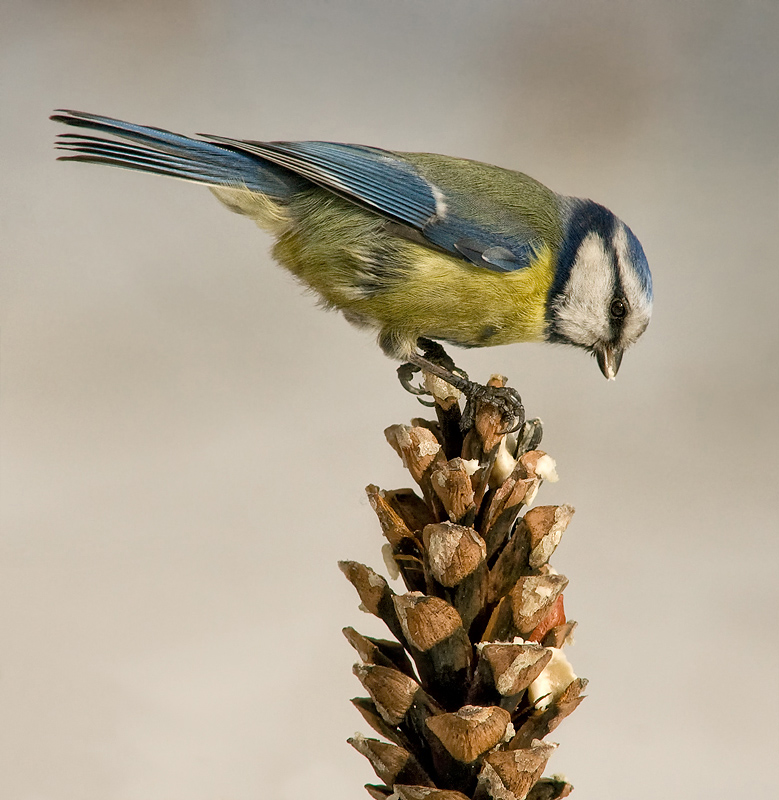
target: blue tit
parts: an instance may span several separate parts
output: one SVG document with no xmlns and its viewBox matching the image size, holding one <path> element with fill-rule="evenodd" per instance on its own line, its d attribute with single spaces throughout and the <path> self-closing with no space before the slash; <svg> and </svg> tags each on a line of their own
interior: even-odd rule
<svg viewBox="0 0 779 800">
<path fill-rule="evenodd" d="M 420 364 L 419 347 L 439 341 L 470 348 L 538 340 L 573 345 L 594 355 L 605 378 L 615 378 L 625 350 L 641 336 L 650 321 L 653 283 L 643 249 L 633 232 L 608 209 L 592 201 L 557 194 L 527 175 L 488 164 L 434 154 L 395 152 L 359 145 L 323 142 L 260 142 L 202 135 L 195 139 L 154 128 L 75 111 L 60 111 L 51 119 L 92 133 L 59 135 L 58 147 L 69 152 L 64 159 L 111 165 L 205 184 L 228 209 L 248 217 L 275 236 L 274 257 L 306 286 L 314 290 L 326 307 L 339 309 L 349 322 L 377 331 L 379 344 L 387 356 Z"/>
</svg>

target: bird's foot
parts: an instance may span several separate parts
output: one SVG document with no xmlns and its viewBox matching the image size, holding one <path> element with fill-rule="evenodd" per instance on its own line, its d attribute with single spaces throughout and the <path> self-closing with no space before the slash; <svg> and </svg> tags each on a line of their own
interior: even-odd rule
<svg viewBox="0 0 779 800">
<path fill-rule="evenodd" d="M 470 380 L 465 372 L 457 368 L 442 346 L 436 342 L 420 338 L 419 345 L 425 355 L 413 354 L 409 357 L 409 362 L 402 364 L 398 369 L 399 380 L 406 390 L 420 398 L 421 403 L 434 406 L 435 402 L 423 401 L 420 396 L 432 396 L 433 392 L 427 387 L 413 385 L 411 382 L 415 374 L 422 371 L 439 378 L 462 393 L 466 398 L 466 403 L 460 424 L 461 430 L 466 431 L 473 426 L 477 407 L 484 402 L 492 405 L 500 412 L 506 427 L 505 433 L 513 433 L 521 428 L 525 420 L 525 414 L 520 396 L 516 390 L 511 387 L 483 385 Z"/>
<path fill-rule="evenodd" d="M 474 423 L 478 407 L 484 403 L 495 407 L 501 415 L 505 430 L 501 433 L 508 434 L 518 432 L 525 422 L 525 412 L 519 393 L 512 387 L 487 385 L 471 382 L 471 386 L 468 392 L 464 392 L 467 399 L 462 418 L 461 426 L 464 431 L 470 429 Z"/>
</svg>

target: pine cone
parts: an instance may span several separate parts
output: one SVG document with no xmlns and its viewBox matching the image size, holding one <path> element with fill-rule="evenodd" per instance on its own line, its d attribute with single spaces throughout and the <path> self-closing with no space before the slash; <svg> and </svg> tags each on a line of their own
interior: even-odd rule
<svg viewBox="0 0 779 800">
<path fill-rule="evenodd" d="M 383 619 L 395 641 L 366 637 L 349 627 L 343 631 L 363 662 L 353 669 L 369 696 L 352 700 L 368 724 L 387 741 L 355 735 L 349 742 L 370 761 L 382 784 L 365 786 L 371 797 L 404 800 L 550 800 L 567 796 L 573 787 L 561 778 L 540 778 L 555 745 L 542 740 L 581 702 L 586 680 L 576 677 L 561 650 L 576 624 L 565 619 L 562 593 L 568 581 L 547 564 L 574 512 L 570 506 L 536 506 L 520 517 L 521 508 L 530 506 L 543 479 L 556 479 L 553 459 L 538 449 L 542 429 L 538 420 L 524 423 L 518 434 L 506 434 L 500 408 L 485 401 L 476 411 L 473 426 L 463 440 L 457 400 L 437 398 L 438 421 L 412 420 L 412 426 L 393 425 L 384 432 L 417 484 L 421 495 L 410 489 L 383 491 L 372 485 L 366 489 L 386 539 L 385 556 L 390 571 L 400 575 L 408 591 L 397 595 L 382 576 L 362 564 L 348 561 L 339 564 L 360 595 L 362 609 Z M 493 378 L 492 386 L 504 386 L 505 379 Z"/>
</svg>

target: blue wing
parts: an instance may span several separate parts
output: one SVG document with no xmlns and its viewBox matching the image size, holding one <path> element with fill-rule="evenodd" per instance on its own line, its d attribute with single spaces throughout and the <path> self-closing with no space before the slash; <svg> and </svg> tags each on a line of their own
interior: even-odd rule
<svg viewBox="0 0 779 800">
<path fill-rule="evenodd" d="M 383 215 L 421 230 L 436 214 L 435 199 L 430 185 L 418 175 L 411 165 L 392 157 L 389 152 L 367 146 L 314 141 L 292 142 L 250 142 L 240 141 L 239 145 L 244 151 L 256 154 L 303 177 L 320 186 L 366 206 Z M 209 136 L 208 140 L 236 144 L 233 140 Z"/>
<path fill-rule="evenodd" d="M 394 153 L 376 148 L 359 145 L 314 141 L 292 142 L 249 142 L 202 135 L 209 140 L 240 147 L 242 151 L 252 153 L 287 169 L 322 187 L 394 221 L 410 227 L 419 232 L 424 240 L 454 255 L 494 271 L 507 272 L 528 266 L 539 244 L 539 237 L 527 227 L 518 224 L 511 233 L 493 230 L 452 210 L 445 190 L 420 175 L 415 166 Z"/>
<path fill-rule="evenodd" d="M 507 272 L 528 266 L 538 246 L 539 234 L 516 220 L 507 225 L 495 222 L 501 209 L 492 201 L 466 190 L 462 211 L 453 193 L 422 176 L 415 165 L 398 154 L 367 146 L 314 141 L 265 143 L 202 135 L 197 140 L 164 130 L 75 111 L 63 111 L 52 117 L 56 121 L 131 141 L 131 145 L 98 136 L 79 134 L 60 134 L 58 146 L 69 153 L 63 158 L 111 165 L 214 185 L 243 185 L 283 201 L 312 183 L 416 232 L 418 240 L 492 271 Z M 467 209 L 481 205 L 479 221 Z"/>
</svg>

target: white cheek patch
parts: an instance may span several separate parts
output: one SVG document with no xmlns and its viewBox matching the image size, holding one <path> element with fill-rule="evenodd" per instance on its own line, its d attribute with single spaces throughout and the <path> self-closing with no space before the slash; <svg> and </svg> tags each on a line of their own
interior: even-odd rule
<svg viewBox="0 0 779 800">
<path fill-rule="evenodd" d="M 602 238 L 597 233 L 590 233 L 583 240 L 577 251 L 575 260 L 563 295 L 563 299 L 555 314 L 557 330 L 567 339 L 577 344 L 590 347 L 610 337 L 610 322 L 608 311 L 614 288 L 614 282 L 611 261 Z"/>
<path fill-rule="evenodd" d="M 619 268 L 620 279 L 630 311 L 623 324 L 621 336 L 621 344 L 626 347 L 635 342 L 647 327 L 651 316 L 652 306 L 651 298 L 647 294 L 632 263 L 627 235 L 624 227 L 620 227 L 614 237 L 614 242 Z"/>
</svg>

